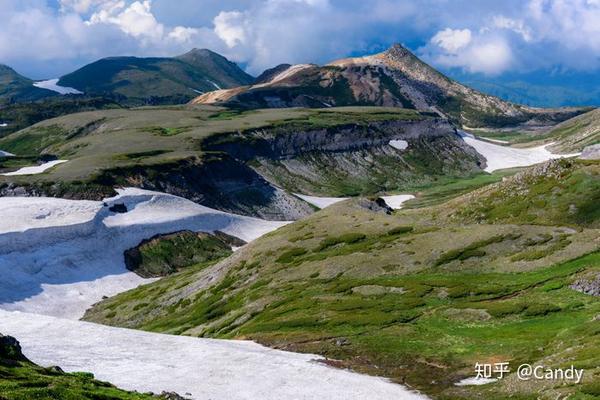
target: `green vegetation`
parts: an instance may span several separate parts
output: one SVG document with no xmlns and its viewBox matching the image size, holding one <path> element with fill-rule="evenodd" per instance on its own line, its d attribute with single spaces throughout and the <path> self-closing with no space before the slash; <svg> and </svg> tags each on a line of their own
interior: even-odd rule
<svg viewBox="0 0 600 400">
<path fill-rule="evenodd" d="M 517 172 L 513 169 L 511 170 L 505 170 L 497 171 L 491 174 L 485 173 L 478 174 L 471 177 L 456 179 L 448 178 L 444 179 L 440 179 L 425 186 L 415 187 L 417 192 L 415 198 L 403 203 L 403 208 L 419 208 L 438 205 L 454 198 L 490 184 L 499 182 L 504 178 Z"/>
<path fill-rule="evenodd" d="M 80 69 L 62 77 L 59 85 L 76 88 L 87 94 L 104 96 L 116 99 L 121 103 L 129 105 L 166 104 L 184 104 L 198 95 L 198 91 L 205 92 L 214 90 L 218 87 L 229 88 L 251 83 L 253 78 L 223 57 L 211 51 L 195 49 L 183 55 L 173 58 L 155 58 L 117 57 L 106 58 L 87 65 Z"/>
<path fill-rule="evenodd" d="M 4 400 L 29 400 L 33 399 L 50 400 L 146 400 L 163 398 L 149 394 L 145 394 L 123 391 L 108 383 L 95 380 L 93 374 L 80 372 L 74 373 L 65 373 L 57 367 L 43 368 L 32 363 L 23 356 L 18 343 L 8 343 L 13 339 L 0 336 L 3 342 L 0 346 L 0 397 Z"/>
<path fill-rule="evenodd" d="M 449 212 L 459 220 L 513 223 L 527 223 L 543 225 L 578 225 L 590 227 L 600 227 L 600 165 L 598 161 L 567 160 L 557 160 L 526 170 L 503 182 L 486 187 L 469 195 L 469 203 L 459 209 L 456 202 L 448 203 Z"/>
<path fill-rule="evenodd" d="M 106 300 L 87 313 L 88 320 L 120 326 L 193 336 L 252 339 L 277 348 L 323 354 L 340 366 L 389 377 L 419 389 L 438 399 L 477 398 L 547 398 L 551 393 L 585 399 L 600 373 L 598 352 L 590 351 L 600 346 L 596 319 L 600 313 L 600 301 L 568 287 L 580 277 L 600 272 L 597 215 L 591 212 L 586 220 L 572 219 L 572 229 L 553 225 L 528 225 L 494 220 L 471 224 L 457 212 L 475 205 L 479 196 L 469 194 L 435 207 L 402 210 L 392 215 L 378 214 L 359 208 L 352 202 L 337 204 L 259 239 L 216 266 L 196 266 L 152 284 Z M 558 367 L 567 359 L 585 371 L 582 385 L 534 385 L 512 379 L 485 386 L 456 387 L 454 383 L 474 374 L 474 363 L 508 361 L 513 368 L 522 363 L 538 363 Z M 579 202 L 600 192 L 600 187 L 587 185 L 575 188 L 570 200 Z M 576 163 L 569 167 L 572 174 L 588 174 L 591 163 Z M 534 201 L 528 210 L 541 216 L 547 206 Z M 511 191 L 511 179 L 497 184 L 494 190 Z M 214 283 L 197 284 L 215 276 L 219 277 Z M 530 192 L 543 193 L 534 183 Z M 543 190 L 553 194 L 553 184 Z"/>
<path fill-rule="evenodd" d="M 231 244 L 243 245 L 240 240 L 221 233 L 214 235 L 203 233 L 195 233 L 190 230 L 171 234 L 159 236 L 145 241 L 136 247 L 125 251 L 125 261 L 127 268 L 146 278 L 157 277 L 172 274 L 191 265 L 213 261 L 232 255 Z"/>
<path fill-rule="evenodd" d="M 100 399 L 111 400 L 156 400 L 160 398 L 152 395 L 123 391 L 107 383 L 95 380 L 92 374 L 84 373 L 64 373 L 48 368 L 43 368 L 26 363 L 22 363 L 18 366 L 7 367 L 0 364 L 0 398 L 8 400 L 29 400 L 33 399 L 46 400 L 96 400 Z"/>
</svg>

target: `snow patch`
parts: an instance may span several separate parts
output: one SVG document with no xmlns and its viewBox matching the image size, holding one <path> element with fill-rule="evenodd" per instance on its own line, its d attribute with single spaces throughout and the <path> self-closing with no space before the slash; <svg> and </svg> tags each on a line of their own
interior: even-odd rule
<svg viewBox="0 0 600 400">
<path fill-rule="evenodd" d="M 494 378 L 469 377 L 471 378 L 466 378 L 456 383 L 455 382 L 455 386 L 462 386 L 483 385 L 495 382 L 498 380 Z"/>
<path fill-rule="evenodd" d="M 206 81 L 213 85 L 217 90 L 222 90 L 222 86 L 221 88 L 218 84 L 211 80 L 207 79 L 206 80 Z"/>
<path fill-rule="evenodd" d="M 378 400 L 396 399 L 401 400 L 427 399 L 428 398 L 382 378 L 364 375 L 330 367 L 314 361 L 324 359 L 317 355 L 293 353 L 272 349 L 247 341 L 203 339 L 130 330 L 29 314 L 0 311 L 0 324 L 3 333 L 17 337 L 22 345 L 24 354 L 34 362 L 44 366 L 59 365 L 67 372 L 90 371 L 100 380 L 108 381 L 124 389 L 148 392 L 174 391 L 182 394 L 189 393 L 193 399 L 218 399 L 243 400 L 254 399 L 277 400 L 281 399 Z"/>
<path fill-rule="evenodd" d="M 482 137 L 483 140 L 496 143 L 503 144 L 510 144 L 510 142 L 503 140 L 496 139 L 484 137 Z"/>
<path fill-rule="evenodd" d="M 382 196 L 382 198 L 386 203 L 387 205 L 393 209 L 401 209 L 404 202 L 405 202 L 414 198 L 416 197 L 413 195 L 394 195 L 392 196 Z"/>
<path fill-rule="evenodd" d="M 486 172 L 491 172 L 502 169 L 528 166 L 544 162 L 552 159 L 574 157 L 579 155 L 580 153 L 558 155 L 554 154 L 547 150 L 547 147 L 552 145 L 552 143 L 541 146 L 529 148 L 515 148 L 499 145 L 476 139 L 474 136 L 463 131 L 459 131 L 459 134 L 465 142 L 486 158 L 487 162 Z"/>
<path fill-rule="evenodd" d="M 8 123 L 0 123 L 0 128 L 5 127 L 9 126 L 8 125 Z"/>
<path fill-rule="evenodd" d="M 313 205 L 321 209 L 328 207 L 332 205 L 349 199 L 350 198 L 328 197 L 320 197 L 304 195 L 294 193 L 294 195 L 300 198 L 308 203 Z"/>
<path fill-rule="evenodd" d="M 1 174 L 0 175 L 5 176 L 14 176 L 29 175 L 33 175 L 40 174 L 53 167 L 57 165 L 62 164 L 68 162 L 68 160 L 57 160 L 53 161 L 47 162 L 38 166 L 24 167 L 16 171 L 7 173 Z"/>
<path fill-rule="evenodd" d="M 408 148 L 408 142 L 404 140 L 391 140 L 389 143 L 389 145 L 399 150 L 404 150 Z"/>
<path fill-rule="evenodd" d="M 75 319 L 80 318 L 89 307 L 106 296 L 111 296 L 149 282 L 126 269 L 123 258 L 124 251 L 153 236 L 183 230 L 211 232 L 218 230 L 249 242 L 289 222 L 269 221 L 226 213 L 208 208 L 176 196 L 137 189 L 121 189 L 116 197 L 105 200 L 106 205 L 102 202 L 65 200 L 50 198 L 0 198 L 0 308 Z M 129 211 L 123 214 L 109 212 L 109 206 L 123 203 Z"/>
<path fill-rule="evenodd" d="M 270 84 L 278 82 L 283 80 L 305 69 L 312 67 L 314 65 L 308 64 L 296 64 L 298 65 L 293 65 L 276 75 L 268 82 Z"/>
<path fill-rule="evenodd" d="M 84 93 L 76 89 L 69 87 L 58 86 L 59 79 L 52 79 L 50 80 L 42 81 L 33 83 L 33 86 L 43 89 L 50 90 L 58 93 L 62 95 L 75 94 L 84 94 Z"/>
<path fill-rule="evenodd" d="M 14 157 L 15 155 L 11 153 L 4 151 L 0 150 L 0 157 Z"/>
</svg>

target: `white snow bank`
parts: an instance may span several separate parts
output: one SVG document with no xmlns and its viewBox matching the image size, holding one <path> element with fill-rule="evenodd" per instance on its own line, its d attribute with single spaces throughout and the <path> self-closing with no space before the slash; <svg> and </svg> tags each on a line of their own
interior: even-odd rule
<svg viewBox="0 0 600 400">
<path fill-rule="evenodd" d="M 33 86 L 43 89 L 51 90 L 58 93 L 62 95 L 73 94 L 83 94 L 83 92 L 73 88 L 60 86 L 58 85 L 59 79 L 52 79 L 50 80 L 42 81 L 33 83 Z"/>
<path fill-rule="evenodd" d="M 466 378 L 456 383 L 455 382 L 455 386 L 462 386 L 483 385 L 495 382 L 498 380 L 494 378 L 485 378 L 469 377 L 471 378 Z"/>
<path fill-rule="evenodd" d="M 387 205 L 393 209 L 401 209 L 403 203 L 411 199 L 415 198 L 415 196 L 413 195 L 395 195 L 391 196 L 382 196 L 382 198 L 386 203 Z"/>
<path fill-rule="evenodd" d="M 47 162 L 38 166 L 24 167 L 16 171 L 2 174 L 0 175 L 7 176 L 14 176 L 29 175 L 33 175 L 40 174 L 53 167 L 57 165 L 62 164 L 68 162 L 68 160 L 56 160 L 54 161 Z"/>
<path fill-rule="evenodd" d="M 101 202 L 65 200 L 46 198 L 0 198 L 0 308 L 76 319 L 81 317 L 86 309 L 106 296 L 111 296 L 149 282 L 126 270 L 123 258 L 124 251 L 155 235 L 184 230 L 211 232 L 217 230 L 250 241 L 288 223 L 279 221 L 268 221 L 225 213 L 202 206 L 182 198 L 165 194 L 135 189 L 122 189 L 118 196 L 106 200 L 107 207 Z M 124 203 L 130 212 L 122 214 L 116 214 L 109 211 L 109 206 L 118 203 Z"/>
<path fill-rule="evenodd" d="M 294 193 L 294 195 L 311 204 L 317 207 L 322 209 L 332 205 L 349 199 L 350 198 L 327 197 L 320 197 L 304 195 Z M 409 200 L 414 198 L 416 196 L 410 195 L 394 195 L 390 196 L 382 196 L 382 198 L 386 203 L 390 207 L 394 209 L 400 209 L 403 203 Z"/>
<path fill-rule="evenodd" d="M 422 395 L 408 390 L 385 379 L 332 368 L 314 361 L 323 358 L 315 355 L 293 353 L 270 349 L 248 341 L 202 339 L 129 330 L 29 314 L 0 311 L 0 329 L 2 333 L 16 337 L 21 342 L 25 356 L 43 366 L 59 365 L 68 372 L 83 371 L 93 372 L 98 379 L 108 381 L 124 389 L 159 393 L 165 390 L 184 394 L 189 393 L 193 399 L 264 400 L 294 399 L 363 400 L 406 400 L 427 399 Z"/>
<path fill-rule="evenodd" d="M 408 148 L 408 142 L 404 140 L 391 140 L 389 143 L 389 145 L 399 150 L 404 150 Z"/>
<path fill-rule="evenodd" d="M 332 205 L 349 199 L 350 198 L 328 197 L 320 197 L 305 195 L 298 194 L 294 193 L 294 195 L 309 203 L 317 207 L 322 209 Z"/>
<path fill-rule="evenodd" d="M 559 155 L 551 153 L 546 148 L 552 144 L 529 148 L 515 148 L 499 145 L 476 139 L 474 136 L 463 131 L 459 131 L 460 135 L 466 143 L 472 147 L 479 153 L 487 159 L 487 166 L 484 171 L 491 172 L 501 169 L 529 166 L 547 161 L 553 159 L 578 156 L 581 153 Z"/>
</svg>

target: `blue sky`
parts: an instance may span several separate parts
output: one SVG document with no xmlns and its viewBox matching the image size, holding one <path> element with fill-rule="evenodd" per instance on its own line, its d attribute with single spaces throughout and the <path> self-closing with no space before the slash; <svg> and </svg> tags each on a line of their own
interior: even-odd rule
<svg viewBox="0 0 600 400">
<path fill-rule="evenodd" d="M 45 78 L 59 76 L 95 59 L 113 55 L 164 56 L 180 54 L 194 47 L 212 49 L 239 63 L 253 74 L 280 63 L 326 62 L 344 56 L 378 52 L 397 42 L 405 44 L 426 61 L 451 75 L 500 80 L 507 76 L 547 76 L 560 83 L 560 76 L 596 76 L 600 71 L 600 0 L 370 0 L 51 0 L 0 0 L 3 21 L 0 27 L 0 61 L 33 78 Z"/>
</svg>

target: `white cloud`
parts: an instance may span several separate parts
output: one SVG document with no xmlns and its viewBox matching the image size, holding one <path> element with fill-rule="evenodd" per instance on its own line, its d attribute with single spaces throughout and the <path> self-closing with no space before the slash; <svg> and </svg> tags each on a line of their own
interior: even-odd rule
<svg viewBox="0 0 600 400">
<path fill-rule="evenodd" d="M 312 62 L 323 63 L 339 57 L 380 51 L 395 41 L 412 44 L 428 42 L 418 53 L 435 66 L 451 66 L 494 74 L 509 70 L 528 70 L 544 68 L 596 70 L 600 68 L 600 0 L 505 0 L 501 2 L 460 0 L 374 0 L 367 2 L 359 0 L 7 0 L 0 0 L 2 7 L 2 23 L 0 27 L 0 62 L 23 67 L 24 71 L 68 71 L 94 59 L 112 55 L 172 55 L 184 52 L 193 47 L 207 47 L 247 66 L 250 72 L 256 73 L 281 62 L 299 63 Z"/>
<path fill-rule="evenodd" d="M 218 37 L 225 42 L 227 46 L 231 48 L 239 44 L 245 44 L 247 35 L 245 27 L 245 15 L 238 11 L 230 11 L 228 12 L 220 12 L 214 19 L 214 30 Z"/>
<path fill-rule="evenodd" d="M 510 30 L 520 34 L 525 41 L 528 42 L 532 41 L 532 36 L 531 29 L 525 25 L 524 21 L 520 20 L 516 20 L 500 15 L 498 16 L 494 16 L 493 21 L 493 26 L 497 28 Z"/>
<path fill-rule="evenodd" d="M 499 36 L 490 34 L 489 29 L 481 29 L 475 36 L 470 29 L 456 29 L 446 28 L 433 35 L 427 46 L 420 50 L 427 58 L 432 60 L 437 65 L 460 68 L 472 73 L 481 73 L 493 75 L 503 72 L 511 66 L 513 55 L 508 42 Z"/>
<path fill-rule="evenodd" d="M 436 45 L 451 53 L 455 53 L 462 48 L 468 45 L 471 41 L 471 32 L 469 29 L 457 30 L 446 28 L 435 35 L 431 38 L 431 42 Z"/>
</svg>

